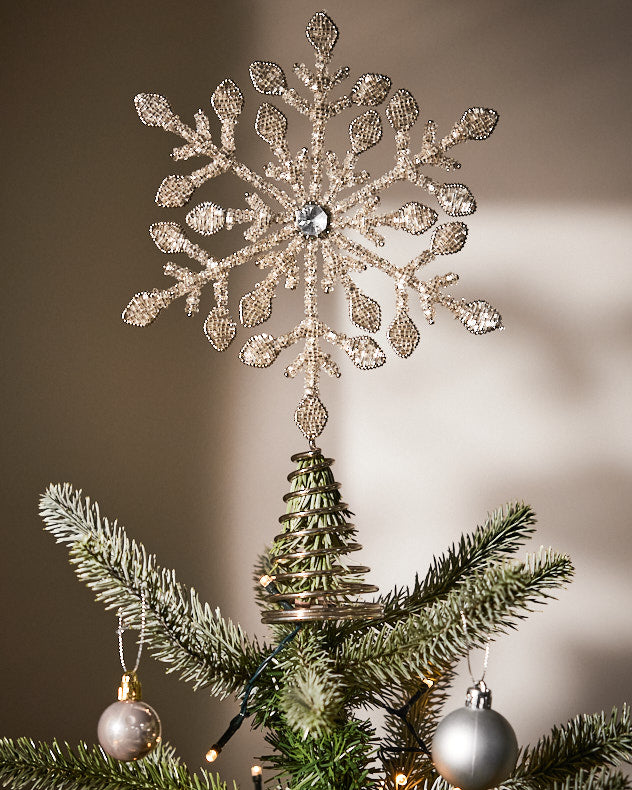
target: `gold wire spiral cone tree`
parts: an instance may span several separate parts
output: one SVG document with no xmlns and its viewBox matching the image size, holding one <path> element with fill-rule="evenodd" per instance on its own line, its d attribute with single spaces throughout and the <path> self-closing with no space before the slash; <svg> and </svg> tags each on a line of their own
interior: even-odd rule
<svg viewBox="0 0 632 790">
<path fill-rule="evenodd" d="M 284 530 L 275 537 L 269 555 L 271 576 L 263 578 L 262 583 L 273 590 L 269 595 L 268 602 L 276 604 L 290 604 L 292 608 L 269 610 L 262 617 L 263 623 L 277 623 L 295 621 L 352 619 L 368 619 L 381 616 L 383 608 L 379 603 L 357 602 L 354 596 L 378 591 L 377 587 L 362 581 L 361 577 L 370 571 L 369 567 L 347 564 L 347 555 L 362 548 L 354 539 L 357 529 L 347 520 L 350 515 L 347 504 L 341 501 L 340 486 L 334 479 L 331 469 L 332 459 L 324 458 L 319 448 L 291 456 L 298 468 L 287 476 L 292 488 L 283 498 L 287 505 L 286 513 L 279 518 Z"/>
</svg>

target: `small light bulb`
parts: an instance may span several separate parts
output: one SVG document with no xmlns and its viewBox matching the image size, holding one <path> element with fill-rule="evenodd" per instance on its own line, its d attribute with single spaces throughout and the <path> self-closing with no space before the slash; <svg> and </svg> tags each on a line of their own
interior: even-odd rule
<svg viewBox="0 0 632 790">
<path fill-rule="evenodd" d="M 215 762 L 218 757 L 220 752 L 217 748 L 213 747 L 207 752 L 205 756 L 207 761 L 210 763 Z"/>
<path fill-rule="evenodd" d="M 262 767 L 258 765 L 253 765 L 251 768 L 251 774 L 253 777 L 262 775 Z"/>
<path fill-rule="evenodd" d="M 395 777 L 395 784 L 400 787 L 406 784 L 407 782 L 407 777 L 406 775 L 402 773 L 398 773 Z"/>
<path fill-rule="evenodd" d="M 264 588 L 268 586 L 274 581 L 274 577 L 272 577 L 269 575 L 264 575 L 260 578 L 259 582 Z"/>
<path fill-rule="evenodd" d="M 430 688 L 434 685 L 434 680 L 433 680 L 429 678 L 423 678 L 423 682 Z"/>
</svg>

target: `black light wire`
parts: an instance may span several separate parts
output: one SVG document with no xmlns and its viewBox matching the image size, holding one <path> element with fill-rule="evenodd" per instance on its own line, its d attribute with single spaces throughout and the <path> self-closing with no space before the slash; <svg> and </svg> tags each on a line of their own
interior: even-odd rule
<svg viewBox="0 0 632 790">
<path fill-rule="evenodd" d="M 248 709 L 249 698 L 256 687 L 257 680 L 272 661 L 298 634 L 304 624 L 300 623 L 284 637 L 273 651 L 259 665 L 246 684 L 239 713 L 231 720 L 227 729 L 207 753 L 214 755 L 210 762 L 214 761 L 228 742 L 239 729 L 244 721 L 251 713 Z M 378 752 L 380 758 L 384 763 L 399 754 L 407 753 L 412 754 L 421 754 L 430 757 L 430 751 L 409 720 L 408 715 L 413 707 L 425 693 L 429 691 L 430 686 L 424 684 L 409 700 L 400 707 L 396 708 L 383 704 L 381 706 L 387 713 L 400 719 L 406 727 L 418 747 L 381 747 Z M 265 586 L 266 590 L 274 594 L 279 591 L 271 579 Z M 294 608 L 287 602 L 281 602 L 281 607 L 287 610 Z"/>
<path fill-rule="evenodd" d="M 304 624 L 300 623 L 280 641 L 276 648 L 263 660 L 249 679 L 245 687 L 239 713 L 231 720 L 227 729 L 207 753 L 207 760 L 212 763 L 219 755 L 226 744 L 240 728 L 243 722 L 251 713 L 248 709 L 249 698 L 256 687 L 256 682 L 269 664 L 298 634 Z M 279 591 L 271 580 L 266 586 L 266 590 L 275 593 Z M 288 602 L 282 602 L 281 607 L 288 610 L 293 608 Z M 213 756 L 209 760 L 209 754 Z"/>
<path fill-rule="evenodd" d="M 430 757 L 430 751 L 409 720 L 408 715 L 413 706 L 418 702 L 421 697 L 429 691 L 430 687 L 424 684 L 405 704 L 398 708 L 395 708 L 384 704 L 380 706 L 389 714 L 398 718 L 403 722 L 416 743 L 418 748 L 410 747 L 381 747 L 378 752 L 380 759 L 385 762 L 400 754 L 406 753 L 411 754 L 421 754 Z"/>
</svg>

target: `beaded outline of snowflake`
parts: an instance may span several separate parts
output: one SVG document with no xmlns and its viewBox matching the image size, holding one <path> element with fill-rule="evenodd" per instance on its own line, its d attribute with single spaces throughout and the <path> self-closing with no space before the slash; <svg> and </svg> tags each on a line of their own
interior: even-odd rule
<svg viewBox="0 0 632 790">
<path fill-rule="evenodd" d="M 440 183 L 422 171 L 430 165 L 449 171 L 461 166 L 449 153 L 459 142 L 487 139 L 495 127 L 499 116 L 493 109 L 469 107 L 445 137 L 438 139 L 434 121 L 424 123 L 419 150 L 411 150 L 411 130 L 420 115 L 417 103 L 409 90 L 397 89 L 386 104 L 385 115 L 395 137 L 394 166 L 376 179 L 357 167 L 358 157 L 382 140 L 383 122 L 375 108 L 387 101 L 392 81 L 381 73 L 364 73 L 346 96 L 330 98 L 331 91 L 350 76 L 348 66 L 330 72 L 329 64 L 339 31 L 327 13 L 317 11 L 309 21 L 305 33 L 316 54 L 314 69 L 296 63 L 293 73 L 309 92 L 307 98 L 290 86 L 279 64 L 258 60 L 250 65 L 251 82 L 259 93 L 277 97 L 312 123 L 311 143 L 292 157 L 287 142 L 287 118 L 276 106 L 264 101 L 256 116 L 255 131 L 270 147 L 275 158 L 260 176 L 236 158 L 235 128 L 245 101 L 235 82 L 226 78 L 213 93 L 210 101 L 221 125 L 220 143 L 213 142 L 209 117 L 200 109 L 194 114 L 195 128 L 185 125 L 162 95 L 145 92 L 134 97 L 139 117 L 148 126 L 159 126 L 185 140 L 171 152 L 175 161 L 204 156 L 209 162 L 187 175 L 169 175 L 162 181 L 155 200 L 162 207 L 184 207 L 199 186 L 221 173 L 230 172 L 249 185 L 245 208 L 226 209 L 204 200 L 189 211 L 185 221 L 191 230 L 206 237 L 244 223 L 246 245 L 222 259 L 213 258 L 175 222 L 156 222 L 149 229 L 157 248 L 167 254 L 181 253 L 202 266 L 199 271 L 168 261 L 163 271 L 176 282 L 168 289 L 137 293 L 122 312 L 125 322 L 145 327 L 175 299 L 184 296 L 188 316 L 198 312 L 202 289 L 212 282 L 215 303 L 204 323 L 204 333 L 216 351 L 224 351 L 236 336 L 237 326 L 228 309 L 228 279 L 232 268 L 251 261 L 268 274 L 240 299 L 239 317 L 243 327 L 255 327 L 270 318 L 273 298 L 282 279 L 286 288 L 296 289 L 302 273 L 304 289 L 304 318 L 290 332 L 274 337 L 268 333 L 256 334 L 246 341 L 239 354 L 242 363 L 261 368 L 270 366 L 283 350 L 303 340 L 303 348 L 285 370 L 286 377 L 304 373 L 304 393 L 294 415 L 298 427 L 311 443 L 324 429 L 329 415 L 319 396 L 320 371 L 339 377 L 339 366 L 323 348 L 324 341 L 343 350 L 360 370 L 383 366 L 387 356 L 375 340 L 367 334 L 355 336 L 335 331 L 318 317 L 318 282 L 325 293 L 339 283 L 344 290 L 352 324 L 372 334 L 381 327 L 381 305 L 360 290 L 352 275 L 372 267 L 391 277 L 395 291 L 395 311 L 386 336 L 398 356 L 409 357 L 419 343 L 419 331 L 409 315 L 409 294 L 418 295 L 424 317 L 432 325 L 437 304 L 447 308 L 471 333 L 482 334 L 502 327 L 500 314 L 484 300 L 467 301 L 450 296 L 445 289 L 459 280 L 454 272 L 422 280 L 417 272 L 439 256 L 457 253 L 467 240 L 467 226 L 460 220 L 437 225 L 438 212 L 414 200 L 389 213 L 377 213 L 381 194 L 396 182 L 407 182 L 427 193 L 450 218 L 473 214 L 477 206 L 471 191 L 461 183 Z M 395 228 L 417 236 L 432 230 L 428 247 L 401 267 L 344 234 L 354 230 L 379 249 L 385 244 L 378 227 Z M 349 149 L 342 160 L 324 147 L 327 122 L 351 108 L 367 108 L 349 123 Z"/>
</svg>

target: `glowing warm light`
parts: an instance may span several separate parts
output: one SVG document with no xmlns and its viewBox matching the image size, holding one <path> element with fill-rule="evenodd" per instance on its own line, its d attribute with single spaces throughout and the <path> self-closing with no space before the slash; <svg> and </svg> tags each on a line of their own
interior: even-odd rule
<svg viewBox="0 0 632 790">
<path fill-rule="evenodd" d="M 265 575 L 261 577 L 259 581 L 261 585 L 265 588 L 266 587 L 274 581 L 274 577 L 272 577 L 268 575 Z"/>
<path fill-rule="evenodd" d="M 398 773 L 395 777 L 395 784 L 400 787 L 405 785 L 407 782 L 407 777 L 406 775 L 402 773 Z"/>
<path fill-rule="evenodd" d="M 258 765 L 253 765 L 251 768 L 251 774 L 253 777 L 262 775 L 262 767 Z"/>
<path fill-rule="evenodd" d="M 206 760 L 210 763 L 215 762 L 219 755 L 219 751 L 215 748 L 211 748 L 206 754 L 205 756 Z"/>
<path fill-rule="evenodd" d="M 433 680 L 429 678 L 423 678 L 423 682 L 430 688 L 434 685 L 434 680 Z"/>
</svg>

